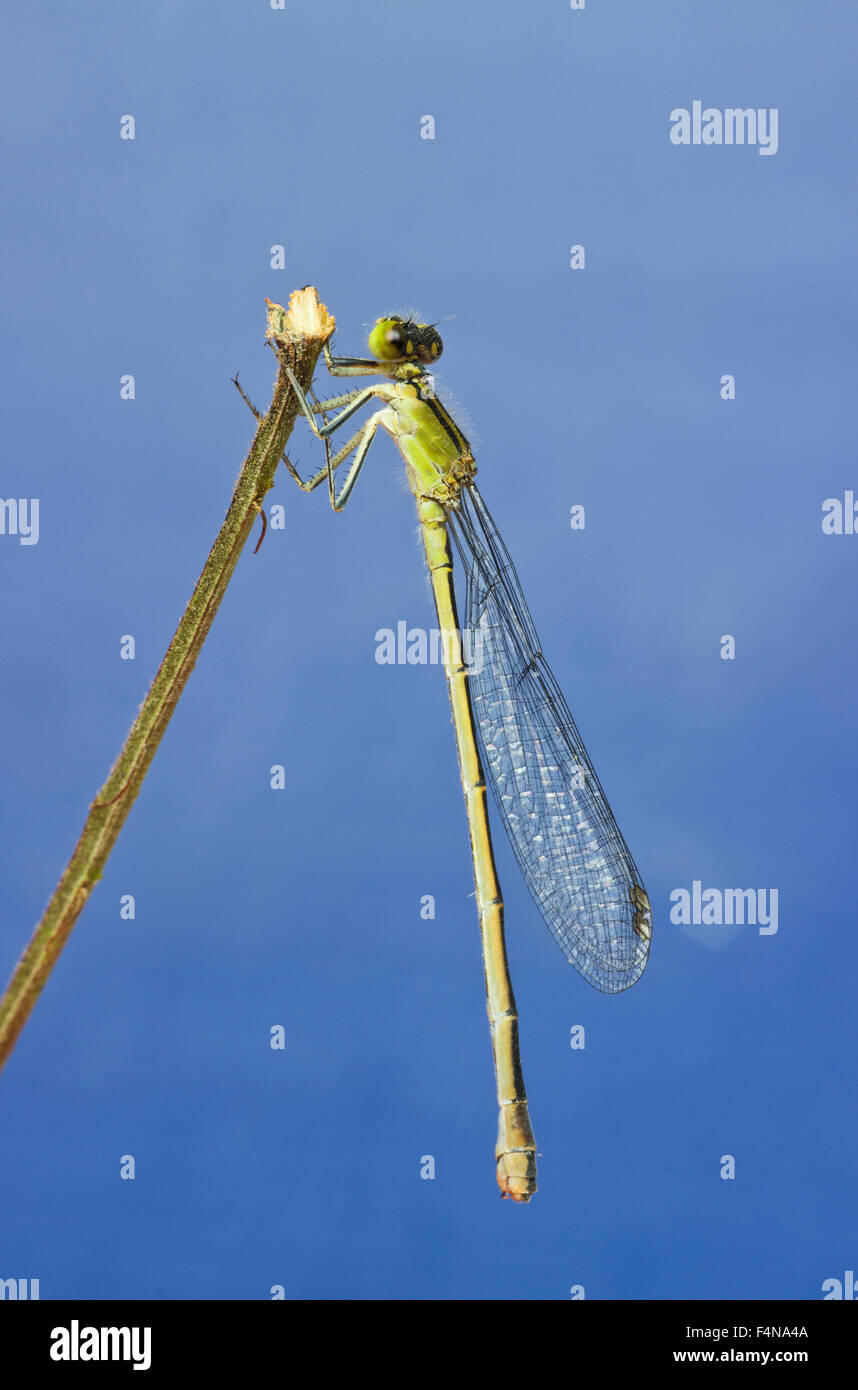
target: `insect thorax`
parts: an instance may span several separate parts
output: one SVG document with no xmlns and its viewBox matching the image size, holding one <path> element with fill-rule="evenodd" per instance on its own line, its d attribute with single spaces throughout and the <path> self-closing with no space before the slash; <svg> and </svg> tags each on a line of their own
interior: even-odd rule
<svg viewBox="0 0 858 1390">
<path fill-rule="evenodd" d="M 431 491 L 431 497 L 446 507 L 457 508 L 462 487 L 470 484 L 477 471 L 475 461 L 469 452 L 460 456 L 449 471 L 438 481 Z"/>
</svg>

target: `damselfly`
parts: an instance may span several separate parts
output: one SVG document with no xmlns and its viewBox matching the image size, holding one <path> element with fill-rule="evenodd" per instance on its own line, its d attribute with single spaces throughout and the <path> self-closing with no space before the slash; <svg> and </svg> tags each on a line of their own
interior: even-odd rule
<svg viewBox="0 0 858 1390">
<path fill-rule="evenodd" d="M 471 842 L 499 1107 L 497 1178 L 502 1195 L 526 1203 L 536 1190 L 536 1151 L 520 1064 L 517 1012 L 507 964 L 501 897 L 489 828 L 485 773 L 530 892 L 567 960 L 598 990 L 616 993 L 634 984 L 645 968 L 651 937 L 651 909 L 642 879 L 611 810 L 562 693 L 546 663 L 511 558 L 473 481 L 476 469 L 468 440 L 435 394 L 430 368 L 443 352 L 436 327 L 395 316 L 378 319 L 369 336 L 370 358 L 334 357 L 324 348 L 329 373 L 339 377 L 382 376 L 385 380 L 321 401 L 308 399 L 287 365 L 287 372 L 312 431 L 325 442 L 326 467 L 306 481 L 284 455 L 291 476 L 308 493 L 327 479 L 331 504 L 337 512 L 347 504 L 378 428 L 386 429 L 399 448 L 416 502 L 438 617 Z M 464 662 L 454 588 L 451 534 L 465 572 L 465 620 L 480 660 Z M 329 438 L 371 400 L 382 405 L 335 454 Z M 353 461 L 337 494 L 334 473 L 350 457 Z"/>
</svg>

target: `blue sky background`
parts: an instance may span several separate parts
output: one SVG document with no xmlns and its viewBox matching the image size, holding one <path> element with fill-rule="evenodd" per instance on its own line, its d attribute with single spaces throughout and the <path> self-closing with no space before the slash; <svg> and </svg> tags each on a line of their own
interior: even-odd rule
<svg viewBox="0 0 858 1390">
<path fill-rule="evenodd" d="M 467 835 L 442 671 L 374 662 L 377 629 L 434 622 L 411 500 L 393 444 L 380 438 L 345 514 L 278 479 L 288 524 L 240 567 L 118 846 L 2 1078 L 0 1277 L 39 1277 L 42 1297 L 265 1299 L 277 1283 L 294 1299 L 565 1299 L 576 1284 L 592 1299 L 820 1298 L 822 1281 L 856 1267 L 856 537 L 822 534 L 822 502 L 854 488 L 855 210 L 853 82 L 858 21 L 839 3 L 606 4 L 438 3 L 162 3 L 27 6 L 9 18 L 2 84 L 6 182 L 3 495 L 41 499 L 39 544 L 0 536 L 3 754 L 0 967 L 5 980 L 30 935 L 170 638 L 221 520 L 254 427 L 229 378 L 267 405 L 275 363 L 263 345 L 265 301 L 312 282 L 337 318 L 339 350 L 358 352 L 376 315 L 405 306 L 448 322 L 438 383 L 473 435 L 481 489 L 514 555 L 541 637 L 652 896 L 656 930 L 648 973 L 628 995 L 602 998 L 565 966 L 497 833 L 525 1074 L 541 1157 L 539 1195 L 528 1208 L 499 1202 L 494 1176 L 495 1099 Z M 668 895 L 693 883 L 779 890 L 779 932 L 672 926 Z M 698 98 L 710 106 L 778 107 L 780 149 L 673 146 L 668 115 Z M 299 424 L 292 451 L 309 468 L 320 452 Z M 286 766 L 287 790 L 268 790 L 273 763 Z M 135 374 L 136 401 L 119 400 L 122 374 Z M 736 401 L 719 399 L 722 374 L 736 375 Z M 586 246 L 587 270 L 568 268 L 573 243 Z M 586 506 L 586 531 L 568 529 L 573 504 Z M 136 1180 L 119 1180 L 121 1155 L 136 1156 Z M 136 637 L 136 661 L 118 659 L 124 633 Z M 436 1181 L 420 1180 L 421 1155 L 436 1157 Z M 124 893 L 136 895 L 136 921 L 119 918 Z M 723 633 L 736 636 L 736 660 L 719 658 Z M 134 143 L 118 138 L 125 113 L 137 119 Z M 422 115 L 436 117 L 435 141 L 418 138 Z M 285 1052 L 267 1044 L 274 1024 L 286 1026 Z M 586 1050 L 569 1050 L 572 1026 L 586 1027 Z M 721 1180 L 721 1155 L 735 1155 L 736 1180 Z M 268 264 L 275 244 L 286 246 L 286 270 Z"/>
</svg>

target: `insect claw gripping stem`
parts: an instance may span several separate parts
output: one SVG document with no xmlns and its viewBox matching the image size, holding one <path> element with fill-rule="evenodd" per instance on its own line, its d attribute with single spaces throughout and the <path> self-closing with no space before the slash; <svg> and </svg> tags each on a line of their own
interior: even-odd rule
<svg viewBox="0 0 858 1390">
<path fill-rule="evenodd" d="M 253 552 L 255 556 L 258 552 L 266 535 L 267 527 L 267 520 L 265 511 L 261 504 L 254 502 L 254 506 L 258 511 L 262 520 L 262 530 Z"/>
</svg>

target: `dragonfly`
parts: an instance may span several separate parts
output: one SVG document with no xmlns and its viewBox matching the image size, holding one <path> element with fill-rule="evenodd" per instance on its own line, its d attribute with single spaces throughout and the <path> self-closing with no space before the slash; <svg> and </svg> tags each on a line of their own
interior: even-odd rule
<svg viewBox="0 0 858 1390">
<path fill-rule="evenodd" d="M 526 1204 L 537 1191 L 537 1153 L 520 1062 L 519 1025 L 504 936 L 504 909 L 488 818 L 488 783 L 525 881 L 553 937 L 571 965 L 596 989 L 613 994 L 634 985 L 646 968 L 652 933 L 652 910 L 641 876 L 620 830 L 563 695 L 545 659 L 511 556 L 475 484 L 476 464 L 467 438 L 436 394 L 432 369 L 444 347 L 436 326 L 390 314 L 377 320 L 368 336 L 369 357 L 334 357 L 325 343 L 327 371 L 334 377 L 380 376 L 383 380 L 322 400 L 305 394 L 288 364 L 286 370 L 306 420 L 325 447 L 325 467 L 306 480 L 284 453 L 283 461 L 296 483 L 307 493 L 327 481 L 330 504 L 339 513 L 347 504 L 379 428 L 387 432 L 399 449 L 417 509 L 436 608 L 470 837 L 499 1114 L 495 1162 L 501 1196 Z M 361 408 L 374 402 L 379 406 L 335 453 L 330 440 Z M 453 574 L 453 547 L 463 568 L 465 627 L 460 628 Z M 351 459 L 339 490 L 335 473 Z"/>
</svg>

